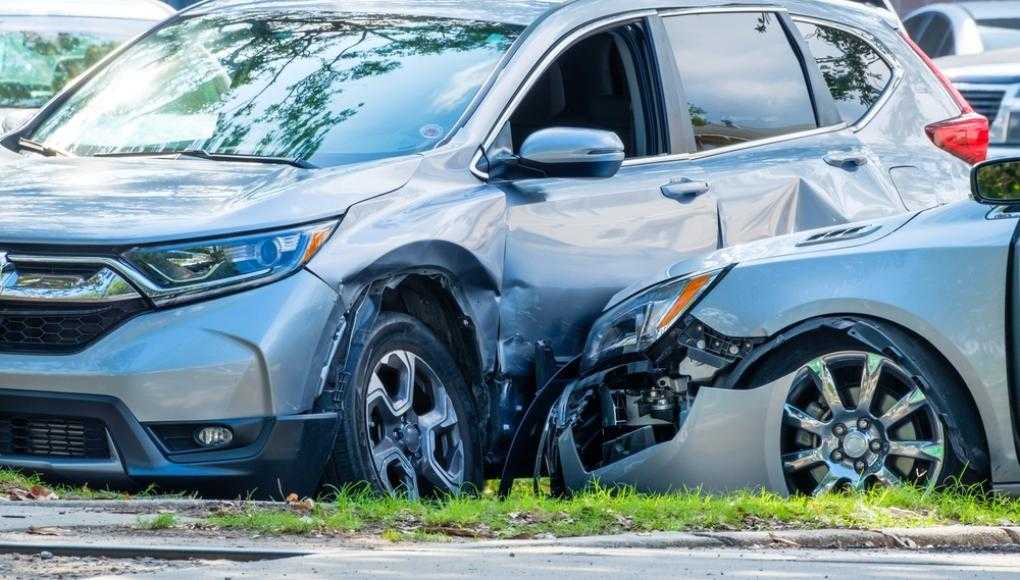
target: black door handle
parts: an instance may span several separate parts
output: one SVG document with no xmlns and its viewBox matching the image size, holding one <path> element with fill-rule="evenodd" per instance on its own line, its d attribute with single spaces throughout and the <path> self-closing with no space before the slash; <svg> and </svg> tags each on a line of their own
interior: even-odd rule
<svg viewBox="0 0 1020 580">
<path fill-rule="evenodd" d="M 679 200 L 688 199 L 699 195 L 706 192 L 710 189 L 709 183 L 702 181 L 697 181 L 685 178 L 671 180 L 660 187 L 662 195 L 668 198 Z"/>
</svg>

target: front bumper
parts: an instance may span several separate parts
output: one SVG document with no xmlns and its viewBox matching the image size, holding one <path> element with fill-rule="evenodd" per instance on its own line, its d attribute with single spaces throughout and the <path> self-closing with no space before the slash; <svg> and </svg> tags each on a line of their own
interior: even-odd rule
<svg viewBox="0 0 1020 580">
<path fill-rule="evenodd" d="M 225 497 L 255 490 L 261 495 L 313 491 L 334 437 L 336 415 L 308 414 L 323 384 L 323 370 L 330 360 L 343 311 L 337 293 L 310 272 L 301 271 L 283 280 L 236 294 L 185 306 L 148 312 L 132 318 L 78 354 L 0 354 L 0 465 L 38 472 L 66 480 L 123 486 L 154 483 L 162 487 L 196 489 Z M 4 445 L 4 419 L 16 413 L 44 417 L 40 424 L 62 436 L 76 436 L 88 423 L 92 433 L 105 429 L 107 442 L 96 436 L 89 438 L 90 451 L 108 447 L 109 455 L 64 456 L 60 438 L 36 448 Z M 202 423 L 235 425 L 246 434 L 231 450 L 179 453 L 162 445 L 154 430 L 160 425 Z"/>
<path fill-rule="evenodd" d="M 257 426 L 253 439 L 245 445 L 221 450 L 178 453 L 168 452 L 149 425 L 141 424 L 120 400 L 106 396 L 34 392 L 0 389 L 0 409 L 5 417 L 16 421 L 23 417 L 72 417 L 76 420 L 94 420 L 103 426 L 108 443 L 106 457 L 79 458 L 33 455 L 1 455 L 0 465 L 43 474 L 56 480 L 128 488 L 134 488 L 154 484 L 163 489 L 188 489 L 219 497 L 278 497 L 293 492 L 303 495 L 314 493 L 336 434 L 337 415 L 326 413 L 247 419 L 243 423 Z M 11 435 L 0 426 L 0 438 Z M 41 434 L 34 445 L 44 445 Z M 240 423 L 235 420 L 223 423 Z"/>
</svg>

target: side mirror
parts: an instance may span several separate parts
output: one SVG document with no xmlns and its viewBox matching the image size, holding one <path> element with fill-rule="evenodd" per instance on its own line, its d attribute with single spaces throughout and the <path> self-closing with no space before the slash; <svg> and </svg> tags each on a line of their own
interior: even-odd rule
<svg viewBox="0 0 1020 580">
<path fill-rule="evenodd" d="M 1011 204 L 1020 203 L 1020 159 L 996 159 L 976 165 L 972 171 L 972 193 L 977 201 L 989 204 Z"/>
<path fill-rule="evenodd" d="M 619 170 L 625 158 L 625 147 L 618 135 L 610 131 L 581 128 L 554 127 L 537 131 L 528 137 L 521 147 L 518 163 L 523 167 L 549 177 L 580 178 L 606 178 L 614 176 Z"/>
</svg>

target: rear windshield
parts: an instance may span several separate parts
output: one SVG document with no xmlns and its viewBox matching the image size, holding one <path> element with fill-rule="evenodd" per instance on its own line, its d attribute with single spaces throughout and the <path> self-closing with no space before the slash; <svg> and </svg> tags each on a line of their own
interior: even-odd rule
<svg viewBox="0 0 1020 580">
<path fill-rule="evenodd" d="M 148 28 L 152 24 L 144 21 L 47 17 L 4 17 L 0 22 L 0 108 L 37 108 L 43 105 L 70 80 L 97 62 L 124 41 Z"/>
<path fill-rule="evenodd" d="M 450 132 L 523 28 L 515 25 L 417 16 L 292 11 L 191 16 L 166 26 L 131 47 L 85 85 L 39 126 L 32 139 L 76 155 L 202 150 L 210 153 L 290 158 L 328 166 L 413 153 L 432 148 Z"/>
<path fill-rule="evenodd" d="M 983 46 L 986 51 L 1008 48 L 1020 47 L 1020 18 L 999 18 L 995 19 L 983 19 L 977 21 Z"/>
</svg>

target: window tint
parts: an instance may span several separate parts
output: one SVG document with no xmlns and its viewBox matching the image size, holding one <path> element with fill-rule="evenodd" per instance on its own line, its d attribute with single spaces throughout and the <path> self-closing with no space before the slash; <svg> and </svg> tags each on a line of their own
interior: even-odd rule
<svg viewBox="0 0 1020 580">
<path fill-rule="evenodd" d="M 916 42 L 918 41 L 920 36 L 924 29 L 924 26 L 930 18 L 930 14 L 926 13 L 924 14 L 920 14 L 904 21 L 905 28 L 909 36 Z"/>
<path fill-rule="evenodd" d="M 798 26 L 802 33 L 832 95 L 843 120 L 852 124 L 863 117 L 879 99 L 892 78 L 892 70 L 886 61 L 864 40 L 846 31 L 830 27 L 800 22 Z"/>
<path fill-rule="evenodd" d="M 917 40 L 917 44 L 923 49 L 928 56 L 935 58 L 952 53 L 952 36 L 948 19 L 940 14 L 932 15 L 931 21 L 920 38 Z"/>
<path fill-rule="evenodd" d="M 814 128 L 817 124 L 803 69 L 778 16 L 769 12 L 682 15 L 664 19 L 686 92 L 698 150 L 702 151 Z"/>
</svg>

